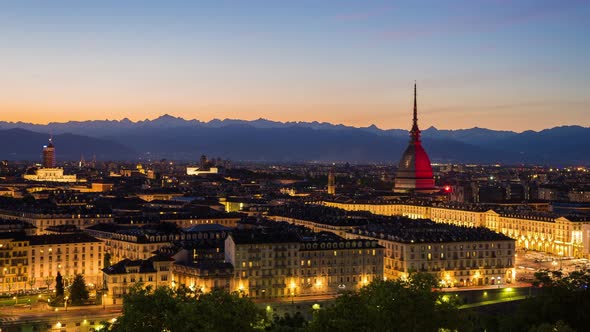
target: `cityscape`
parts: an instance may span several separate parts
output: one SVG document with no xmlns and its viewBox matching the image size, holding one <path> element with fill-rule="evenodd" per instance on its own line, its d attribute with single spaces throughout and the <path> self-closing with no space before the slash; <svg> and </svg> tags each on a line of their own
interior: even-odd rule
<svg viewBox="0 0 590 332">
<path fill-rule="evenodd" d="M 214 4 L 125 5 L 106 2 L 96 8 L 79 4 L 40 5 L 33 14 L 27 5 L 11 5 L 8 23 L 16 28 L 40 14 L 65 19 L 54 27 L 42 18 L 23 33 L 38 39 L 44 26 L 55 39 L 56 54 L 71 48 L 79 52 L 69 68 L 65 58 L 55 63 L 56 68 L 81 70 L 75 78 L 68 70 L 53 75 L 70 81 L 72 94 L 65 96 L 61 88 L 50 89 L 43 73 L 7 84 L 14 74 L 9 63 L 19 63 L 18 51 L 10 51 L 4 84 L 16 97 L 0 98 L 0 332 L 43 331 L 83 332 L 114 331 L 585 331 L 590 323 L 590 120 L 584 87 L 588 86 L 587 66 L 571 73 L 569 68 L 534 75 L 539 101 L 524 102 L 501 87 L 469 80 L 444 68 L 444 55 L 421 68 L 384 79 L 379 66 L 367 65 L 371 54 L 380 60 L 389 49 L 364 42 L 357 59 L 349 54 L 331 64 L 322 57 L 341 46 L 342 39 L 320 42 L 327 35 L 349 33 L 350 43 L 359 43 L 357 34 L 382 25 L 389 28 L 399 11 L 417 18 L 413 5 L 386 2 L 331 4 L 236 4 L 217 22 L 212 14 L 223 12 Z M 449 24 L 439 29 L 432 23 L 413 33 L 380 32 L 379 41 L 397 43 L 422 38 L 436 45 L 436 38 L 451 38 L 467 27 L 487 37 L 509 38 L 492 48 L 510 47 L 509 34 L 531 33 L 531 45 L 523 45 L 523 54 L 534 54 L 535 30 L 550 23 L 559 33 L 585 25 L 590 8 L 586 2 L 495 2 L 441 4 L 425 1 L 425 17 L 449 16 Z M 360 65 L 366 76 L 349 71 L 361 83 L 339 86 L 322 68 L 339 69 L 340 62 Z M 233 46 L 235 60 L 207 49 L 181 43 L 200 37 L 204 46 L 228 47 L 223 39 L 209 40 L 242 29 Z M 190 77 L 201 64 L 191 67 L 177 52 L 196 55 L 220 72 L 202 69 L 203 80 L 220 77 L 207 83 L 177 76 L 183 66 Z M 578 31 L 559 43 L 585 44 L 566 51 L 574 64 L 590 52 Z M 485 72 L 507 60 L 501 54 L 472 65 L 469 55 L 447 63 L 461 62 Z M 450 85 L 477 111 L 461 109 L 447 113 Z M 163 80 L 147 84 L 140 69 L 158 58 L 162 65 L 150 74 Z M 283 47 L 288 54 L 294 45 L 316 49 L 310 51 L 278 56 L 272 47 Z M 546 90 L 543 80 L 576 81 L 569 86 Z M 552 94 L 573 100 L 551 113 Z M 265 61 L 249 58 L 257 45 L 267 49 Z M 157 52 L 146 36 L 166 33 Z M 504 99 L 513 106 L 481 106 L 490 98 Z M 249 65 L 261 78 L 244 84 L 240 75 L 250 75 Z M 46 44 L 33 45 L 50 59 L 56 56 Z M 36 82 L 25 97 L 18 89 L 29 79 Z M 198 16 L 220 31 L 199 30 Z M 460 20 L 461 14 L 480 15 L 480 23 Z M 391 114 L 382 115 L 383 95 L 388 95 Z M 120 58 L 145 50 L 155 50 L 133 60 Z M 258 89 L 268 90 L 268 99 L 258 104 Z M 331 99 L 336 85 L 343 90 L 338 103 Z M 284 33 L 293 43 L 275 39 L 274 33 Z M 208 112 L 186 111 L 210 103 Z M 91 44 L 70 26 L 88 32 Z M 322 97 L 326 98 L 323 111 L 314 108 Z M 424 72 L 430 67 L 441 76 L 433 78 Z M 295 22 L 304 25 L 293 31 L 285 27 Z M 349 31 L 350 26 L 367 25 L 364 29 Z M 269 105 L 283 105 L 285 109 L 270 110 Z M 316 21 L 331 11 L 329 21 Z M 395 93 L 384 92 L 393 81 Z M 299 92 L 309 93 L 299 105 Z M 293 96 L 282 89 L 291 83 Z M 189 93 L 179 81 L 197 90 Z M 143 91 L 126 90 L 128 83 Z M 104 56 L 100 66 L 93 56 Z M 511 70 L 506 75 L 525 75 Z"/>
</svg>

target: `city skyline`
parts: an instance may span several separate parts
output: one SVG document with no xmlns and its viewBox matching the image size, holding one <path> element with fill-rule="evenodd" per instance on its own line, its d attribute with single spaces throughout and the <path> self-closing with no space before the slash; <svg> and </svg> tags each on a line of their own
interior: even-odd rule
<svg viewBox="0 0 590 332">
<path fill-rule="evenodd" d="M 278 121 L 315 121 L 364 127 L 374 124 L 381 128 L 407 129 L 411 105 L 410 91 L 414 80 L 418 81 L 422 128 L 457 129 L 479 127 L 501 130 L 538 130 L 563 125 L 590 126 L 587 110 L 590 103 L 585 91 L 590 76 L 585 62 L 590 52 L 583 33 L 590 10 L 587 1 L 483 1 L 476 4 L 467 1 L 409 3 L 384 1 L 281 4 L 259 1 L 246 4 L 233 2 L 200 3 L 168 2 L 161 5 L 132 2 L 124 5 L 111 1 L 91 5 L 64 1 L 48 3 L 27 1 L 3 6 L 2 15 L 4 59 L 0 65 L 4 80 L 0 81 L 2 120 L 39 123 L 130 118 L 134 121 L 156 118 L 164 114 L 204 121 L 224 118 L 251 120 L 262 118 Z"/>
</svg>

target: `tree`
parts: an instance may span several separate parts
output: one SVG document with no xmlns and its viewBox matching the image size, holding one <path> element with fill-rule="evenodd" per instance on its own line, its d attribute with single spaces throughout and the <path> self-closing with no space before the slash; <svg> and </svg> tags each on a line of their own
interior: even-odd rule
<svg viewBox="0 0 590 332">
<path fill-rule="evenodd" d="M 558 321 L 554 324 L 545 323 L 535 327 L 529 329 L 529 332 L 575 332 L 575 330 L 574 330 L 562 321 Z"/>
<path fill-rule="evenodd" d="M 58 271 L 55 280 L 56 286 L 56 297 L 59 298 L 63 297 L 64 295 L 64 288 L 63 279 L 60 273 Z"/>
<path fill-rule="evenodd" d="M 70 298 L 73 305 L 80 305 L 84 304 L 84 302 L 88 300 L 89 296 L 89 292 L 86 286 L 85 281 L 83 275 L 77 274 L 74 279 L 70 288 Z"/>
<path fill-rule="evenodd" d="M 587 308 L 590 308 L 590 270 L 572 271 L 568 276 L 559 271 L 541 271 L 535 274 L 535 280 L 533 284 L 539 286 L 538 296 L 524 300 L 519 304 L 518 309 L 512 314 L 507 316 L 501 323 L 500 330 L 527 331 L 568 331 L 573 330 L 582 331 L 587 329 L 590 324 L 590 317 L 587 313 Z"/>
<path fill-rule="evenodd" d="M 272 323 L 268 330 L 275 332 L 291 332 L 304 331 L 307 325 L 307 321 L 300 312 L 296 312 L 292 317 L 289 313 L 286 313 L 282 316 L 275 315 Z"/>
<path fill-rule="evenodd" d="M 107 252 L 107 253 L 104 254 L 104 260 L 103 267 L 106 268 L 110 267 L 111 265 L 111 254 Z"/>
<path fill-rule="evenodd" d="M 165 287 L 161 287 L 154 289 L 150 287 L 145 288 L 138 284 L 131 289 L 129 293 L 124 296 L 123 313 L 111 327 L 111 331 L 177 331 L 182 332 L 187 331 L 238 331 L 243 332 L 252 331 L 264 324 L 264 312 L 260 309 L 248 298 L 241 298 L 236 294 L 230 294 L 222 290 L 214 290 L 210 293 L 200 294 L 192 291 L 182 286 L 175 290 Z"/>
<path fill-rule="evenodd" d="M 310 330 L 315 331 L 436 331 L 443 329 L 456 329 L 460 327 L 464 330 L 470 330 L 466 327 L 467 323 L 458 310 L 458 301 L 454 298 L 432 289 L 437 285 L 436 279 L 428 274 L 413 274 L 405 281 L 401 280 L 375 281 L 357 292 L 346 293 L 337 298 L 333 306 L 318 311 L 310 324 Z"/>
<path fill-rule="evenodd" d="M 44 281 L 46 285 L 48 290 L 49 290 L 51 285 L 52 285 L 54 280 L 51 276 L 47 276 Z"/>
<path fill-rule="evenodd" d="M 36 281 L 36 278 L 32 277 L 30 277 L 29 279 L 28 277 L 27 283 L 30 287 L 30 289 L 28 290 L 32 291 Z"/>
</svg>

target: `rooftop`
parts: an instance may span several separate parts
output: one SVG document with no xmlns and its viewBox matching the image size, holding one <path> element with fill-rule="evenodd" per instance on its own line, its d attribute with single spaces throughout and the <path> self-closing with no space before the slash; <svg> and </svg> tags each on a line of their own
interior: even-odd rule
<svg viewBox="0 0 590 332">
<path fill-rule="evenodd" d="M 515 241 L 509 237 L 482 227 L 473 228 L 437 223 L 430 220 L 422 219 L 411 219 L 403 217 L 392 217 L 387 220 L 385 220 L 367 225 L 351 231 L 351 233 L 379 238 L 386 238 L 393 241 L 405 243 L 436 243 L 459 242 L 490 241 Z"/>
<path fill-rule="evenodd" d="M 45 245 L 58 244 L 81 243 L 100 243 L 100 240 L 89 235 L 84 233 L 75 233 L 71 234 L 58 234 L 42 235 L 28 236 L 27 238 L 29 241 L 30 245 Z"/>
</svg>

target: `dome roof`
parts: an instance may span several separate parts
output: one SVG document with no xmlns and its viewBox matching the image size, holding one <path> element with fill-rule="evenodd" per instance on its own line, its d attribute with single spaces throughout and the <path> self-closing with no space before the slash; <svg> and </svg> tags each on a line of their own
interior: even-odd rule
<svg viewBox="0 0 590 332">
<path fill-rule="evenodd" d="M 395 187 L 396 191 L 423 190 L 431 190 L 435 189 L 434 182 L 433 173 L 429 157 L 420 142 L 410 142 L 399 163 L 395 181 Z"/>
</svg>

